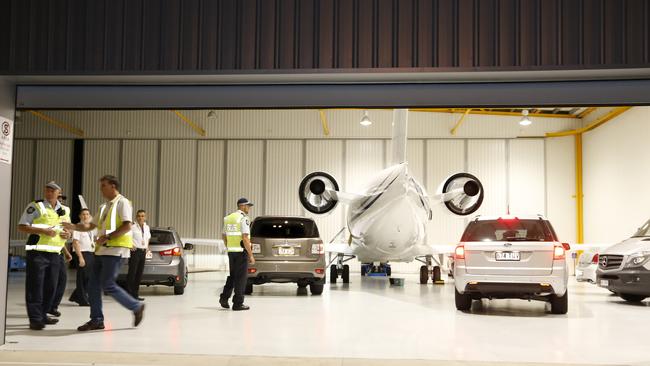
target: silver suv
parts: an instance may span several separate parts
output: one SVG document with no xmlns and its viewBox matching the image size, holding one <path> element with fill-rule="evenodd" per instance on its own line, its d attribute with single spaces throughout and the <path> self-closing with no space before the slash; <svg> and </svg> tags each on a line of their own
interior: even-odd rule
<svg viewBox="0 0 650 366">
<path fill-rule="evenodd" d="M 567 290 L 568 274 L 566 255 L 569 245 L 560 243 L 549 221 L 541 215 L 516 217 L 508 215 L 501 217 L 487 217 L 479 216 L 469 223 L 455 252 L 454 259 L 455 300 L 457 310 L 468 311 L 471 307 L 472 301 L 484 298 L 492 299 L 515 298 L 546 301 L 551 302 L 551 312 L 555 314 L 566 314 L 568 307 L 568 294 Z"/>
</svg>

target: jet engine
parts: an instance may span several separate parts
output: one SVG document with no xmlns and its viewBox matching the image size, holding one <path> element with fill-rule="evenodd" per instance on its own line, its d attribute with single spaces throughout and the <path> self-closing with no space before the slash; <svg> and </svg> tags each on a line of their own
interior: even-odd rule
<svg viewBox="0 0 650 366">
<path fill-rule="evenodd" d="M 304 177 L 301 182 L 299 188 L 299 198 L 301 203 L 306 210 L 312 213 L 319 214 L 324 214 L 334 209 L 338 202 L 335 192 L 339 190 L 338 184 L 332 176 L 323 172 L 313 172 Z"/>
<path fill-rule="evenodd" d="M 463 216 L 470 215 L 480 208 L 484 197 L 484 192 L 482 184 L 474 175 L 467 173 L 457 173 L 446 179 L 439 189 L 438 195 L 444 203 L 447 208 L 454 214 Z"/>
</svg>

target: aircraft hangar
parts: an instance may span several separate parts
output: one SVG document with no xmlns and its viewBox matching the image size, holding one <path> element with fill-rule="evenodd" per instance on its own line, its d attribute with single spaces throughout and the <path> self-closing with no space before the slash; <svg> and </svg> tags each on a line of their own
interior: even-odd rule
<svg viewBox="0 0 650 366">
<path fill-rule="evenodd" d="M 14 0 L 1 3 L 0 68 L 0 262 L 0 327 L 0 365 L 286 364 L 343 365 L 551 364 L 638 365 L 650 362 L 650 351 L 642 344 L 650 287 L 650 201 L 643 189 L 649 179 L 650 63 L 649 1 L 565 0 L 397 0 L 232 0 L 55 2 Z"/>
</svg>

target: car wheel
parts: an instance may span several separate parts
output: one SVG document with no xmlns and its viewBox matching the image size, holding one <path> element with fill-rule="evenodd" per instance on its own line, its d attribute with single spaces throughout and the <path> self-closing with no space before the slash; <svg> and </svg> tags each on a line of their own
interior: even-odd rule
<svg viewBox="0 0 650 366">
<path fill-rule="evenodd" d="M 428 270 L 427 266 L 424 266 L 424 265 L 420 267 L 420 284 L 427 284 L 428 280 Z"/>
<path fill-rule="evenodd" d="M 309 285 L 308 284 L 302 283 L 298 283 L 298 287 L 301 288 L 305 288 Z"/>
<path fill-rule="evenodd" d="M 342 276 L 341 275 L 343 283 L 349 283 L 349 265 L 344 265 L 343 267 Z"/>
<path fill-rule="evenodd" d="M 385 268 L 386 275 L 390 277 L 392 273 L 391 266 L 388 264 L 386 264 L 386 270 Z"/>
<path fill-rule="evenodd" d="M 253 292 L 253 284 L 251 283 L 247 283 L 245 289 L 245 295 L 251 295 Z"/>
<path fill-rule="evenodd" d="M 463 311 L 467 311 L 471 309 L 472 301 L 472 297 L 468 294 L 463 294 L 459 293 L 457 289 L 455 289 L 455 303 L 457 310 Z"/>
<path fill-rule="evenodd" d="M 551 295 L 551 312 L 554 314 L 566 314 L 568 310 L 568 290 L 563 296 Z"/>
<path fill-rule="evenodd" d="M 640 302 L 642 301 L 647 297 L 642 295 L 626 294 L 621 293 L 619 296 L 626 301 L 631 302 Z"/>
<path fill-rule="evenodd" d="M 315 283 L 309 285 L 311 294 L 314 295 L 321 295 L 323 291 L 324 287 L 324 285 L 320 284 L 315 284 Z"/>
<path fill-rule="evenodd" d="M 181 284 L 182 285 L 175 285 L 174 288 L 174 295 L 182 295 L 184 294 L 185 286 Z"/>
<path fill-rule="evenodd" d="M 437 281 L 441 281 L 441 268 L 438 266 L 434 266 L 433 271 L 432 280 L 435 284 Z"/>
<path fill-rule="evenodd" d="M 337 282 L 338 272 L 335 264 L 330 267 L 330 283 L 334 284 Z"/>
</svg>

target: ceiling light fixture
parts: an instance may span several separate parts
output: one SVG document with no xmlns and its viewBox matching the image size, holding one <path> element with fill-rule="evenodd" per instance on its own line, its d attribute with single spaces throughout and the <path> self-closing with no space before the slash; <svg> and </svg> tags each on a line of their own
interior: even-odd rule
<svg viewBox="0 0 650 366">
<path fill-rule="evenodd" d="M 370 119 L 368 115 L 368 110 L 364 111 L 364 114 L 360 122 L 361 125 L 365 127 L 372 125 L 372 121 Z"/>
<path fill-rule="evenodd" d="M 523 126 L 528 126 L 532 124 L 532 122 L 529 118 L 528 116 L 529 112 L 528 110 L 523 110 L 522 113 L 522 118 L 519 122 L 520 125 Z"/>
</svg>

